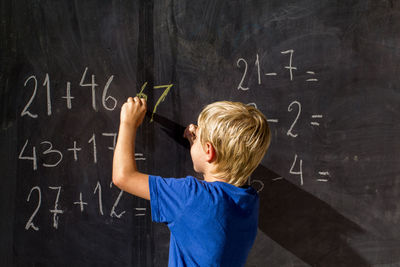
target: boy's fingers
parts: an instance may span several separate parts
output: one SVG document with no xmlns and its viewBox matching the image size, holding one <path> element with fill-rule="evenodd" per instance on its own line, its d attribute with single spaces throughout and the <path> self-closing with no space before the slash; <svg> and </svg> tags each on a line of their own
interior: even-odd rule
<svg viewBox="0 0 400 267">
<path fill-rule="evenodd" d="M 145 104 L 145 99 L 143 98 L 138 98 L 138 104 L 139 102 L 141 106 L 144 106 Z"/>
<path fill-rule="evenodd" d="M 197 126 L 193 124 L 190 124 L 189 126 L 189 130 L 191 134 L 195 135 L 196 130 Z"/>
<path fill-rule="evenodd" d="M 183 133 L 184 138 L 189 138 L 190 133 L 189 130 L 190 125 L 186 127 L 184 131 L 184 135 Z"/>
<path fill-rule="evenodd" d="M 147 107 L 147 103 L 145 99 L 144 98 L 140 98 L 136 96 L 133 100 L 134 100 L 135 103 L 139 104 L 139 106 L 143 106 L 145 108 Z"/>
<path fill-rule="evenodd" d="M 143 105 L 146 110 L 147 108 L 147 102 L 145 98 L 140 98 Z"/>
<path fill-rule="evenodd" d="M 189 124 L 191 125 L 187 126 L 184 132 L 184 137 L 188 139 L 192 139 L 195 135 L 196 130 L 197 126 L 193 124 Z"/>
<path fill-rule="evenodd" d="M 133 101 L 132 97 L 128 97 L 127 101 L 128 103 Z"/>
</svg>

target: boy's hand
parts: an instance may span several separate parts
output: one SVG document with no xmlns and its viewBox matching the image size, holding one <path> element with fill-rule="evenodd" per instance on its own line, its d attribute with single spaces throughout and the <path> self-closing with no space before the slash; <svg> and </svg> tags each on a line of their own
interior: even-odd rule
<svg viewBox="0 0 400 267">
<path fill-rule="evenodd" d="M 137 97 L 131 98 L 133 97 L 129 97 L 126 103 L 124 103 L 121 109 L 120 119 L 121 123 L 121 124 L 125 124 L 134 128 L 137 129 L 143 121 L 144 118 L 147 110 L 147 104 L 145 99 Z"/>
<path fill-rule="evenodd" d="M 187 127 L 184 132 L 184 138 L 187 138 L 189 141 L 191 146 L 196 138 L 196 135 L 197 125 L 191 124 L 188 126 Z"/>
</svg>

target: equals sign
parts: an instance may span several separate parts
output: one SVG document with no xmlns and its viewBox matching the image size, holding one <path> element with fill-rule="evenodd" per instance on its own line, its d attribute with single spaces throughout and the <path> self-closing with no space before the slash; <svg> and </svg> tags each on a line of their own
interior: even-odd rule
<svg viewBox="0 0 400 267">
<path fill-rule="evenodd" d="M 315 78 L 311 78 L 306 80 L 308 82 L 316 82 L 319 80 Z M 315 75 L 315 72 L 313 71 L 307 71 L 306 73 L 310 75 Z"/>
<path fill-rule="evenodd" d="M 312 115 L 311 118 L 314 119 L 319 119 L 323 118 L 323 115 Z M 315 126 L 319 126 L 320 125 L 319 122 L 315 121 L 311 121 L 311 122 L 310 124 Z"/>
<path fill-rule="evenodd" d="M 319 175 L 323 177 L 327 177 L 330 176 L 329 172 L 325 171 L 326 172 L 319 171 L 321 172 L 318 172 Z M 319 178 L 321 179 L 317 179 L 317 181 L 322 182 L 328 182 L 328 179 L 326 178 Z"/>
<path fill-rule="evenodd" d="M 138 212 L 142 212 L 144 213 L 136 213 L 135 216 L 145 216 L 146 214 L 143 212 L 147 210 L 145 209 L 147 208 L 136 208 L 134 209 Z"/>
<path fill-rule="evenodd" d="M 135 160 L 146 160 L 146 158 L 144 158 L 142 153 L 135 153 Z"/>
</svg>

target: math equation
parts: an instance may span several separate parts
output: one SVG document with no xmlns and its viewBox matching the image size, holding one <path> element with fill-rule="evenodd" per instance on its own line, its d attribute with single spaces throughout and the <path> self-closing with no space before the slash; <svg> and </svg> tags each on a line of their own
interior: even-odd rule
<svg viewBox="0 0 400 267">
<path fill-rule="evenodd" d="M 100 85 L 95 74 L 90 74 L 89 67 L 84 67 L 80 79 L 75 82 L 66 81 L 64 86 L 60 86 L 60 81 L 53 81 L 50 74 L 46 73 L 43 78 L 33 74 L 24 79 L 23 84 L 24 90 L 29 90 L 29 97 L 25 99 L 18 113 L 23 120 L 30 120 L 30 124 L 39 127 L 39 120 L 47 120 L 54 115 L 54 109 L 64 108 L 66 112 L 75 112 L 74 108 L 78 109 L 79 104 L 74 104 L 78 97 L 73 94 L 79 90 L 79 95 L 86 94 L 87 103 L 94 113 L 101 109 L 105 112 L 120 112 L 117 108 L 119 102 L 125 102 L 128 96 L 121 100 L 113 96 L 113 85 L 116 75 L 110 75 L 104 79 L 105 83 Z M 76 137 L 69 134 L 61 141 L 52 140 L 55 135 L 44 138 L 23 138 L 17 153 L 18 159 L 25 168 L 31 168 L 34 174 L 43 169 L 58 169 L 63 170 L 64 165 L 74 166 L 74 164 L 82 163 L 88 168 L 94 168 L 102 162 L 101 157 L 106 161 L 112 155 L 116 145 L 117 135 L 117 130 L 103 130 L 96 128 L 85 141 L 79 132 Z M 75 196 L 63 198 L 64 190 L 62 185 L 42 186 L 36 184 L 32 185 L 26 194 L 26 203 L 32 208 L 29 218 L 26 218 L 25 231 L 39 231 L 42 226 L 37 218 L 40 212 L 47 212 L 50 219 L 50 225 L 55 229 L 59 228 L 60 220 L 67 210 L 74 209 L 83 214 L 88 208 L 93 208 L 98 215 L 119 219 L 125 214 L 125 210 L 117 211 L 124 191 L 118 189 L 110 182 L 108 190 L 119 190 L 118 196 L 105 205 L 105 197 L 106 190 L 99 181 L 93 181 L 91 192 L 86 192 L 76 188 Z M 152 90 L 157 90 L 161 92 L 161 96 L 154 100 L 154 105 L 149 123 L 153 123 L 153 115 L 157 112 L 157 108 L 164 102 L 174 84 L 161 84 L 153 86 Z M 133 215 L 137 217 L 147 216 L 146 207 L 132 207 Z M 149 98 L 145 90 L 150 90 L 146 81 L 136 95 L 143 98 Z M 146 162 L 146 155 L 140 151 L 135 153 L 135 161 Z M 61 100 L 55 98 L 54 91 L 61 95 Z M 109 156 L 98 151 L 110 151 Z M 52 202 L 49 209 L 44 207 L 49 205 L 48 201 Z M 111 207 L 106 212 L 106 206 Z M 97 101 L 101 97 L 101 103 Z M 42 204 L 46 199 L 46 205 Z"/>
<path fill-rule="evenodd" d="M 296 127 L 300 120 L 306 120 L 310 128 L 319 128 L 324 118 L 324 114 L 316 113 L 308 117 L 303 117 L 303 104 L 298 100 L 292 100 L 287 107 L 287 112 L 294 115 L 290 124 L 286 125 L 286 136 L 289 138 L 298 138 L 300 134 Z M 300 71 L 300 68 L 294 63 L 295 51 L 294 49 L 290 49 L 279 52 L 285 61 L 280 68 L 286 73 L 282 78 L 291 81 L 295 81 L 295 72 L 300 72 L 303 81 L 307 83 L 318 83 L 318 75 L 315 71 L 304 68 L 304 71 Z M 254 61 L 257 85 L 261 85 L 267 81 L 265 80 L 273 77 L 278 78 L 278 71 L 272 71 L 264 72 L 263 69 L 264 66 L 260 59 L 259 54 L 255 54 Z M 242 73 L 240 80 L 237 86 L 237 90 L 247 91 L 252 89 L 245 83 L 249 78 L 249 60 L 241 57 L 236 60 L 236 67 L 239 68 Z M 295 153 L 291 164 L 288 168 L 288 174 L 297 176 L 299 180 L 299 184 L 303 187 L 305 180 L 303 169 L 303 161 L 299 155 Z M 328 170 L 317 170 L 314 180 L 318 182 L 328 182 L 331 175 Z M 264 187 L 262 180 L 253 179 L 249 179 L 250 184 L 259 183 L 258 190 L 261 191 Z M 270 118 L 269 115 L 267 120 L 270 125 L 280 123 L 280 118 L 274 117 Z M 252 102 L 247 104 L 257 107 L 257 102 Z M 277 177 L 272 180 L 274 181 L 278 181 L 284 178 L 282 177 Z M 254 64 L 252 60 L 250 64 Z"/>
</svg>

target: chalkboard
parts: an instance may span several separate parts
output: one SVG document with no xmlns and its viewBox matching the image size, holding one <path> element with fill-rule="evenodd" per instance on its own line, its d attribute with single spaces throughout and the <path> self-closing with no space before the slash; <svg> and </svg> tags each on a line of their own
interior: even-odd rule
<svg viewBox="0 0 400 267">
<path fill-rule="evenodd" d="M 387 0 L 369 1 L 357 0 L 347 1 L 310 0 L 288 1 L 273 0 L 185 1 L 75 1 L 1 0 L 0 76 L 1 110 L 1 230 L 0 266 L 166 266 L 168 259 L 169 231 L 165 225 L 152 223 L 149 202 L 124 193 L 111 183 L 112 156 L 118 129 L 120 108 L 129 96 L 147 94 L 149 111 L 138 133 L 135 158 L 141 171 L 166 177 L 181 177 L 195 175 L 186 142 L 182 138 L 184 126 L 196 122 L 198 114 L 205 105 L 218 100 L 240 101 L 257 107 L 267 116 L 272 133 L 271 148 L 248 182 L 259 191 L 261 203 L 258 234 L 246 266 L 400 266 L 400 114 L 400 2 Z"/>
</svg>

